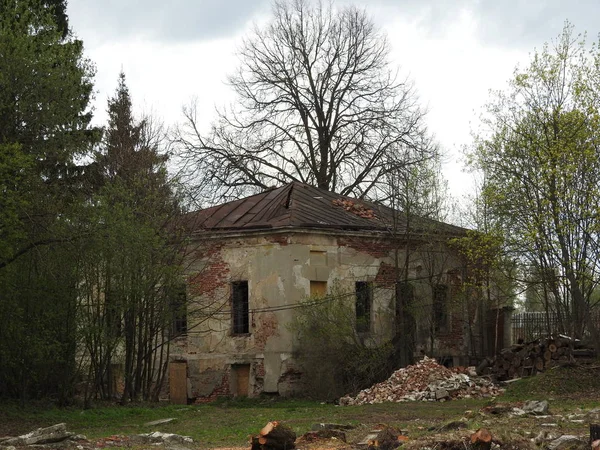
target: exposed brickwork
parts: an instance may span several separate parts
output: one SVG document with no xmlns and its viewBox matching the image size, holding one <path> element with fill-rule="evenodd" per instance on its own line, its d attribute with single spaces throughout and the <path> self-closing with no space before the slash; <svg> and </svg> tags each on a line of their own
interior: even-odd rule
<svg viewBox="0 0 600 450">
<path fill-rule="evenodd" d="M 393 265 L 382 262 L 379 268 L 378 272 L 376 276 L 375 281 L 378 285 L 391 286 L 397 281 L 397 270 Z"/>
<path fill-rule="evenodd" d="M 285 246 L 289 244 L 289 235 L 283 234 L 278 234 L 270 236 L 269 236 L 265 239 L 270 243 L 278 244 L 282 246 Z"/>
<path fill-rule="evenodd" d="M 310 244 L 310 236 L 296 236 L 291 232 L 268 236 L 263 234 L 246 238 L 234 238 L 211 242 L 197 249 L 197 255 L 204 264 L 204 269 L 188 277 L 190 295 L 197 297 L 214 298 L 220 295 L 227 301 L 229 291 L 227 286 L 232 277 L 231 273 L 255 261 L 265 243 L 282 246 L 301 243 Z M 391 290 L 396 280 L 397 271 L 393 263 L 395 250 L 405 251 L 405 246 L 398 248 L 399 241 L 383 236 L 366 237 L 356 236 L 330 236 L 316 238 L 318 245 L 331 246 L 337 242 L 341 277 L 347 272 L 352 274 L 355 269 L 352 264 L 369 264 L 369 274 L 377 272 L 373 281 L 380 287 Z M 280 334 L 278 314 L 271 312 L 252 312 L 250 318 L 252 336 L 243 339 L 244 347 L 224 334 L 218 351 L 225 355 L 243 354 L 245 358 L 255 358 L 250 367 L 250 395 L 259 395 L 264 390 L 265 368 L 261 353 L 265 352 L 269 339 Z M 465 312 L 460 309 L 466 307 L 458 305 L 452 312 L 448 328 L 436 336 L 435 347 L 441 356 L 458 356 L 465 352 L 467 339 L 464 320 L 466 316 L 474 315 L 473 311 Z M 207 393 L 216 384 L 215 389 L 207 396 L 196 395 L 196 403 L 214 402 L 218 397 L 232 395 L 230 384 L 236 377 L 228 365 L 223 367 L 223 374 L 220 380 L 221 368 L 203 394 Z M 301 389 L 302 372 L 293 367 L 294 360 L 283 361 L 278 380 L 279 390 L 282 395 Z M 447 282 L 451 288 L 451 298 L 455 297 L 459 288 L 462 295 L 462 272 L 448 274 Z M 302 263 L 303 253 L 294 248 L 289 248 L 291 254 Z M 393 298 L 393 293 L 386 292 L 384 298 L 387 306 L 388 298 Z M 225 262 L 224 257 L 233 262 L 231 266 Z M 264 307 L 272 306 L 266 298 Z M 190 354 L 194 348 L 185 348 Z M 393 315 L 393 302 L 389 306 Z M 270 293 L 271 286 L 264 291 Z M 225 315 L 223 320 L 231 320 Z M 286 319 L 282 314 L 280 321 Z M 419 269 L 414 269 L 418 275 Z"/>
<path fill-rule="evenodd" d="M 391 252 L 394 248 L 390 240 L 373 238 L 357 237 L 339 237 L 338 242 L 339 246 L 345 246 L 356 250 L 362 253 L 368 254 L 376 258 L 382 258 L 389 257 Z"/>
<path fill-rule="evenodd" d="M 218 399 L 219 397 L 230 396 L 232 395 L 230 388 L 230 368 L 228 365 L 224 370 L 223 376 L 221 381 L 218 386 L 214 389 L 210 395 L 202 397 L 197 397 L 194 402 L 195 404 L 209 403 L 214 401 Z"/>
<path fill-rule="evenodd" d="M 451 350 L 455 353 L 457 353 L 463 350 L 464 341 L 465 335 L 464 337 L 463 322 L 462 317 L 457 313 L 451 314 L 451 325 L 447 331 L 438 333 L 438 337 L 440 344 L 440 348 Z"/>
<path fill-rule="evenodd" d="M 284 367 L 282 367 L 282 372 L 278 380 L 278 384 L 279 392 L 285 395 L 293 395 L 298 393 L 302 391 L 302 379 L 303 374 L 301 370 L 288 361 L 289 362 L 284 363 Z"/>
<path fill-rule="evenodd" d="M 202 255 L 202 259 L 206 260 L 207 264 L 199 273 L 193 274 L 188 277 L 188 290 L 191 295 L 198 296 L 206 294 L 209 295 L 213 294 L 216 289 L 227 283 L 230 271 L 229 265 L 223 260 L 222 255 L 223 243 L 219 244 L 214 244 L 203 247 L 198 253 Z"/>
<path fill-rule="evenodd" d="M 263 392 L 265 372 L 264 362 L 263 358 L 252 363 L 251 367 L 251 371 L 254 375 L 253 394 L 255 395 L 259 395 Z"/>
<path fill-rule="evenodd" d="M 262 312 L 264 313 L 259 313 L 257 319 L 258 325 L 254 334 L 254 341 L 256 346 L 260 351 L 264 350 L 266 345 L 267 341 L 270 337 L 278 335 L 278 323 L 276 315 L 273 313 L 266 313 Z"/>
</svg>

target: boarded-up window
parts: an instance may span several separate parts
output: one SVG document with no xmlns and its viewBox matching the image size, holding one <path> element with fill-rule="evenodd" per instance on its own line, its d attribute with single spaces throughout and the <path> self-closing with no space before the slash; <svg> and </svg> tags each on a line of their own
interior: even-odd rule
<svg viewBox="0 0 600 450">
<path fill-rule="evenodd" d="M 372 296 L 372 283 L 361 281 L 355 282 L 356 304 L 356 328 L 357 332 L 369 332 L 371 329 L 371 318 Z"/>
<path fill-rule="evenodd" d="M 444 284 L 436 284 L 433 289 L 433 321 L 435 332 L 443 332 L 447 331 L 448 321 L 448 286 Z"/>
<path fill-rule="evenodd" d="M 249 334 L 249 309 L 248 286 L 248 281 L 238 281 L 232 283 L 232 334 Z"/>
<path fill-rule="evenodd" d="M 310 281 L 310 296 L 313 297 L 322 297 L 326 295 L 327 293 L 327 282 L 323 281 Z"/>
<path fill-rule="evenodd" d="M 326 252 L 324 251 L 310 250 L 310 265 L 313 266 L 325 266 L 327 263 Z"/>
<path fill-rule="evenodd" d="M 233 386 L 233 394 L 236 396 L 240 396 L 247 397 L 249 394 L 250 366 L 250 364 L 234 364 L 231 366 L 232 372 L 234 385 Z"/>
<path fill-rule="evenodd" d="M 175 404 L 187 404 L 187 363 L 184 361 L 171 361 L 169 364 L 169 391 L 170 403 Z"/>
<path fill-rule="evenodd" d="M 187 301 L 186 288 L 185 284 L 183 284 L 174 289 L 171 301 L 171 308 L 173 321 L 172 323 L 173 335 L 181 335 L 187 333 Z"/>
</svg>

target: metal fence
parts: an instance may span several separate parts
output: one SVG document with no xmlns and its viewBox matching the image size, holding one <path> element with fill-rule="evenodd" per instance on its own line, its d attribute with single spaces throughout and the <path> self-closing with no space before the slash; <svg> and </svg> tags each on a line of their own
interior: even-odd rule
<svg viewBox="0 0 600 450">
<path fill-rule="evenodd" d="M 568 328 L 569 323 L 564 317 L 561 319 L 556 313 L 550 312 L 521 312 L 512 314 L 512 342 L 516 344 L 520 340 L 527 342 L 542 337 L 550 335 L 556 335 L 560 334 L 571 335 L 573 331 Z M 593 319 L 596 324 L 600 325 L 600 312 L 594 312 Z"/>
</svg>

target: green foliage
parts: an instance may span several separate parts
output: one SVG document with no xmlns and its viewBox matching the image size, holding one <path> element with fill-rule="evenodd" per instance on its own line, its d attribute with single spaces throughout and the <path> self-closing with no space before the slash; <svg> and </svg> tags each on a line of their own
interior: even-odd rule
<svg viewBox="0 0 600 450">
<path fill-rule="evenodd" d="M 308 300 L 304 308 L 299 309 L 291 326 L 292 331 L 297 334 L 297 357 L 303 369 L 303 378 L 310 396 L 321 399 L 334 400 L 345 394 L 357 391 L 384 379 L 389 374 L 387 362 L 393 349 L 391 344 L 377 345 L 369 337 L 357 333 L 356 315 L 353 305 L 354 293 L 349 294 L 335 289 L 330 296 Z"/>
<path fill-rule="evenodd" d="M 502 236 L 496 233 L 483 233 L 478 231 L 468 230 L 466 236 L 452 239 L 450 242 L 451 247 L 456 248 L 466 260 L 469 268 L 469 278 L 468 282 L 472 285 L 480 286 L 485 280 L 489 278 L 490 274 L 499 267 L 502 250 L 503 240 Z"/>
<path fill-rule="evenodd" d="M 0 324 L 0 396 L 25 398 L 51 395 L 64 402 L 71 395 L 75 376 L 77 272 L 75 263 L 78 255 L 76 244 L 80 233 L 73 216 L 73 207 L 81 200 L 80 191 L 84 181 L 75 163 L 75 158 L 86 153 L 95 136 L 94 131 L 88 128 L 91 115 L 88 104 L 92 89 L 93 70 L 82 54 L 82 42 L 63 38 L 63 34 L 47 4 L 34 0 L 5 0 L 0 3 L 0 134 L 0 207 Z"/>
<path fill-rule="evenodd" d="M 63 39 L 54 19 L 42 3 L 36 0 L 4 0 L 4 6 L 0 11 L 0 114 L 0 144 L 19 143 L 24 153 L 33 157 L 38 171 L 49 181 L 55 181 L 57 177 L 66 175 L 73 162 L 73 156 L 82 154 L 87 151 L 91 133 L 88 127 L 91 117 L 88 105 L 92 91 L 92 78 L 94 73 L 91 64 L 83 58 L 83 46 L 81 41 Z"/>
<path fill-rule="evenodd" d="M 31 169 L 32 163 L 31 158 L 23 154 L 19 145 L 15 144 L 0 145 L 0 262 L 12 256 L 15 250 L 15 243 L 25 237 L 25 230 L 20 216 L 27 205 L 27 201 L 22 195 L 22 190 Z"/>
<path fill-rule="evenodd" d="M 570 329 L 560 331 L 582 335 L 585 328 L 598 335 L 589 321 L 590 297 L 599 279 L 600 255 L 597 245 L 600 229 L 599 199 L 600 191 L 600 93 L 597 81 L 600 77 L 600 53 L 596 44 L 588 50 L 583 38 L 573 35 L 573 28 L 568 24 L 553 46 L 546 45 L 541 51 L 535 52 L 528 67 L 516 72 L 506 92 L 498 92 L 489 106 L 484 121 L 488 129 L 477 137 L 472 156 L 475 166 L 483 172 L 486 180 L 483 193 L 491 215 L 502 230 L 507 250 L 523 264 L 523 273 L 553 274 L 551 279 L 543 279 L 549 293 L 545 298 L 545 308 L 569 317 Z M 596 340 L 600 346 L 600 334 Z"/>
<path fill-rule="evenodd" d="M 192 437 L 197 448 L 248 447 L 248 435 L 257 433 L 267 422 L 276 419 L 292 427 L 298 436 L 310 431 L 313 424 L 322 422 L 357 425 L 356 429 L 347 431 L 347 442 L 358 442 L 364 438 L 365 430 L 373 429 L 381 423 L 407 430 L 411 437 L 422 432 L 424 422 L 429 426 L 440 426 L 450 420 L 457 420 L 464 415 L 465 410 L 477 410 L 484 405 L 484 401 L 473 399 L 441 403 L 416 402 L 412 404 L 397 403 L 344 407 L 313 401 L 269 398 L 261 399 L 231 400 L 209 404 L 184 406 L 178 405 L 139 405 L 128 407 L 119 407 L 112 405 L 103 405 L 87 410 L 76 408 L 50 408 L 37 405 L 18 407 L 8 404 L 0 404 L 0 435 L 17 435 L 44 426 L 66 422 L 69 431 L 84 434 L 91 440 L 117 435 L 131 436 L 136 434 L 157 431 L 180 434 Z M 145 423 L 166 417 L 175 418 L 173 422 L 153 427 L 146 426 Z M 134 449 L 146 448 L 149 446 L 126 442 Z"/>
<path fill-rule="evenodd" d="M 86 228 L 93 230 L 84 250 L 84 257 L 80 261 L 80 297 L 82 301 L 79 317 L 83 342 L 91 365 L 87 397 L 111 398 L 119 394 L 123 401 L 138 399 L 157 399 L 164 374 L 163 364 L 168 354 L 162 346 L 170 336 L 172 320 L 171 302 L 174 289 L 180 282 L 180 253 L 173 241 L 176 229 L 171 225 L 179 209 L 166 176 L 166 158 L 160 153 L 161 133 L 152 128 L 149 122 L 136 120 L 132 113 L 132 104 L 123 74 L 121 74 L 115 96 L 108 101 L 109 121 L 103 144 L 95 156 L 95 166 L 98 172 L 98 188 L 82 212 Z M 123 367 L 124 392 L 115 392 L 115 385 L 119 377 L 118 373 L 112 373 L 116 366 Z"/>
</svg>

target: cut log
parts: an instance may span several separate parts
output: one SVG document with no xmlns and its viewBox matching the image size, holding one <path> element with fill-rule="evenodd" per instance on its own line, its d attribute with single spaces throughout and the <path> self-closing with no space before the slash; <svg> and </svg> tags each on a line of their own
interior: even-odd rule
<svg viewBox="0 0 600 450">
<path fill-rule="evenodd" d="M 476 373 L 481 376 L 489 366 L 490 364 L 489 360 L 486 358 L 484 358 L 476 368 Z"/>
<path fill-rule="evenodd" d="M 273 422 L 269 422 L 260 430 L 259 434 L 262 436 L 266 436 L 273 431 L 274 427 L 275 429 L 279 424 L 279 423 L 275 421 Z"/>
<path fill-rule="evenodd" d="M 537 371 L 541 372 L 544 368 L 544 361 L 541 357 L 537 357 L 534 364 Z"/>
<path fill-rule="evenodd" d="M 488 430 L 484 428 L 479 428 L 476 432 L 472 434 L 470 438 L 471 450 L 490 450 L 492 442 L 492 435 Z"/>
<path fill-rule="evenodd" d="M 288 450 L 295 448 L 296 433 L 287 426 L 276 421 L 274 421 L 266 424 L 260 431 L 258 436 L 251 437 L 251 450 Z"/>
<path fill-rule="evenodd" d="M 400 431 L 393 428 L 385 428 L 379 432 L 374 440 L 370 441 L 367 450 L 392 450 L 396 449 L 400 445 L 408 439 L 402 435 Z"/>
<path fill-rule="evenodd" d="M 558 347 L 557 346 L 554 342 L 548 344 L 548 350 L 552 353 L 556 352 Z"/>
<path fill-rule="evenodd" d="M 546 362 L 551 360 L 552 354 L 553 353 L 548 350 L 546 350 L 543 355 L 543 357 Z"/>
</svg>

